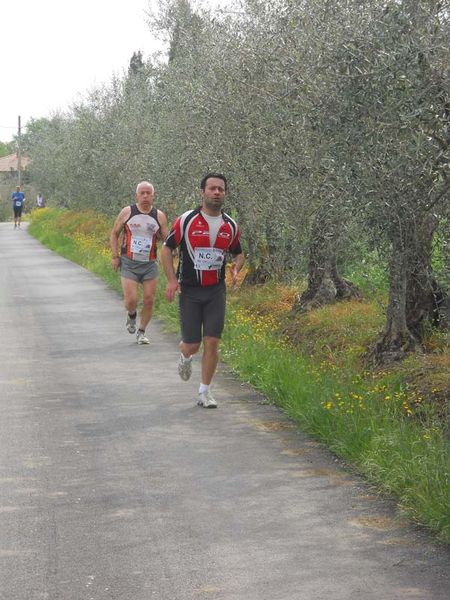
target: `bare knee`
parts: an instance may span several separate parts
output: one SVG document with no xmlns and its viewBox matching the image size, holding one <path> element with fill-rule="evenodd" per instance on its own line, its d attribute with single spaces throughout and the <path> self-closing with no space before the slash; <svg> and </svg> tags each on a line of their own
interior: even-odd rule
<svg viewBox="0 0 450 600">
<path fill-rule="evenodd" d="M 155 299 L 155 295 L 154 294 L 144 295 L 143 300 L 143 304 L 144 308 L 148 308 L 149 309 L 153 308 L 154 303 Z"/>
<path fill-rule="evenodd" d="M 136 311 L 138 300 L 138 283 L 126 278 L 122 278 L 122 285 L 124 297 L 124 303 L 125 307 L 130 313 L 134 313 Z"/>
<path fill-rule="evenodd" d="M 190 356 L 197 353 L 199 349 L 201 344 L 199 343 L 189 343 L 181 342 L 180 344 L 180 348 L 182 352 L 185 356 Z"/>
<path fill-rule="evenodd" d="M 133 313 L 136 312 L 137 306 L 137 298 L 131 297 L 125 297 L 124 300 L 125 307 L 129 313 Z"/>
<path fill-rule="evenodd" d="M 216 353 L 219 351 L 220 338 L 213 337 L 209 336 L 205 336 L 203 340 L 204 348 L 205 352 Z"/>
</svg>

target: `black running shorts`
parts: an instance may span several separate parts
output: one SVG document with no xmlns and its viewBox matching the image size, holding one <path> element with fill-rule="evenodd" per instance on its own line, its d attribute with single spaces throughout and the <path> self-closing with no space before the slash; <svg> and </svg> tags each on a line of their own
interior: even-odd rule
<svg viewBox="0 0 450 600">
<path fill-rule="evenodd" d="M 224 281 L 212 286 L 181 286 L 181 292 L 179 296 L 180 318 L 182 341 L 186 343 L 200 343 L 204 336 L 220 338 L 224 327 L 226 298 L 226 287 Z"/>
</svg>

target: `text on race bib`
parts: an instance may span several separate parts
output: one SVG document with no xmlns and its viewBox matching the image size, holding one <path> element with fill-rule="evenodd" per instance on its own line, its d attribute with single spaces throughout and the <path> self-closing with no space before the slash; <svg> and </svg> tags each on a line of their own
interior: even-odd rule
<svg viewBox="0 0 450 600">
<path fill-rule="evenodd" d="M 131 239 L 131 251 L 137 260 L 141 259 L 142 260 L 148 259 L 150 253 L 152 238 L 137 236 L 133 236 Z"/>
<path fill-rule="evenodd" d="M 194 268 L 201 271 L 210 270 L 219 270 L 223 266 L 225 255 L 223 250 L 215 248 L 210 247 L 204 248 L 199 248 L 194 249 Z"/>
</svg>

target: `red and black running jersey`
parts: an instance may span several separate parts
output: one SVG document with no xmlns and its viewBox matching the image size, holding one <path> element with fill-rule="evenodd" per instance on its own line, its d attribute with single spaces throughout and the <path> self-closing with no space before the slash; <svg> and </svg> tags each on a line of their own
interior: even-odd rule
<svg viewBox="0 0 450 600">
<path fill-rule="evenodd" d="M 230 216 L 222 211 L 222 221 L 213 246 L 210 242 L 208 223 L 201 213 L 201 208 L 185 212 L 177 218 L 164 244 L 173 250 L 180 245 L 180 255 L 177 273 L 179 282 L 186 285 L 199 286 L 208 286 L 216 284 L 225 279 L 225 261 L 226 253 L 229 252 L 233 255 L 241 254 L 242 250 L 239 240 L 240 234 L 237 224 Z"/>
<path fill-rule="evenodd" d="M 140 212 L 136 204 L 130 206 L 131 210 L 130 216 L 124 224 L 124 235 L 122 244 L 121 253 L 131 259 L 141 262 L 148 262 L 156 259 L 156 248 L 157 234 L 160 229 L 157 210 L 154 206 L 148 214 Z"/>
</svg>

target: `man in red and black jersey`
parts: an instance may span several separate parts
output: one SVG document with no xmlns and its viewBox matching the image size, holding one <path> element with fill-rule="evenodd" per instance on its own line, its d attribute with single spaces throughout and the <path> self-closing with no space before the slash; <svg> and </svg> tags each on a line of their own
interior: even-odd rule
<svg viewBox="0 0 450 600">
<path fill-rule="evenodd" d="M 151 183 L 144 181 L 138 184 L 136 190 L 136 203 L 123 208 L 116 219 L 111 235 L 110 242 L 112 253 L 112 268 L 120 271 L 125 305 L 127 312 L 126 328 L 130 334 L 134 334 L 136 330 L 138 291 L 139 284 L 143 285 L 143 304 L 140 316 L 140 321 L 136 336 L 137 344 L 148 344 L 149 341 L 145 334 L 145 330 L 151 319 L 155 297 L 158 273 L 158 267 L 156 259 L 157 239 L 164 240 L 167 236 L 168 230 L 167 219 L 164 213 L 153 206 L 154 189 Z M 119 241 L 121 237 L 121 247 L 119 255 Z"/>
<path fill-rule="evenodd" d="M 245 260 L 239 240 L 240 234 L 237 223 L 222 210 L 227 189 L 227 182 L 223 174 L 209 173 L 201 180 L 201 206 L 193 210 L 187 211 L 177 218 L 165 242 L 161 252 L 161 259 L 167 277 L 166 298 L 172 302 L 179 291 L 180 318 L 182 339 L 180 346 L 181 353 L 178 364 L 178 371 L 181 378 L 186 381 L 190 378 L 192 370 L 192 356 L 198 351 L 203 339 L 203 352 L 198 404 L 206 408 L 216 408 L 217 404 L 210 391 L 210 387 L 219 359 L 219 344 L 224 325 L 226 292 L 225 279 L 226 256 L 230 252 L 233 262 L 231 273 L 234 284 Z M 172 252 L 179 247 L 179 262 L 176 274 L 173 265 Z"/>
</svg>

